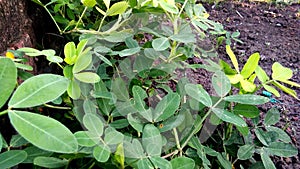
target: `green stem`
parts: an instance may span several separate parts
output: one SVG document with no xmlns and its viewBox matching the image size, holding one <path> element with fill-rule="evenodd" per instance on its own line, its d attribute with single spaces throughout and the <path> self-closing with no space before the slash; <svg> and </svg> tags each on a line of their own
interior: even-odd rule
<svg viewBox="0 0 300 169">
<path fill-rule="evenodd" d="M 97 31 L 100 31 L 106 17 L 106 15 L 104 15 L 101 21 Z"/>
<path fill-rule="evenodd" d="M 0 112 L 0 116 L 4 115 L 8 113 L 8 110 L 3 110 L 5 111 Z"/>
<path fill-rule="evenodd" d="M 47 8 L 48 5 L 53 4 L 51 2 L 45 5 L 40 4 L 47 12 L 53 21 L 60 33 L 61 35 L 63 33 L 56 21 L 52 14 L 51 13 Z"/>
<path fill-rule="evenodd" d="M 173 128 L 174 136 L 176 141 L 177 149 L 179 150 L 180 154 L 181 157 L 182 155 L 182 148 L 181 148 L 179 139 L 178 134 L 176 128 Z"/>
<path fill-rule="evenodd" d="M 63 107 L 50 105 L 48 104 L 44 104 L 45 108 L 46 107 L 57 109 L 70 110 L 72 109 L 69 107 Z"/>
<path fill-rule="evenodd" d="M 88 7 L 85 7 L 76 25 L 74 29 L 76 30 L 79 24 L 79 22 L 81 22 L 84 15 Z"/>
<path fill-rule="evenodd" d="M 212 109 L 216 107 L 223 99 L 221 97 L 209 110 L 197 125 L 202 125 L 204 121 L 205 121 L 212 111 Z M 196 132 L 197 128 L 195 128 L 190 134 L 186 140 L 181 146 L 182 149 L 187 145 L 189 141 L 195 133 L 193 132 Z"/>
</svg>

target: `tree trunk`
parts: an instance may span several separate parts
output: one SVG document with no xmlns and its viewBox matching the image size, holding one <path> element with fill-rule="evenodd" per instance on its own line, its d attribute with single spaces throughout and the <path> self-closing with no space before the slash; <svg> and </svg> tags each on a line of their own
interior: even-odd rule
<svg viewBox="0 0 300 169">
<path fill-rule="evenodd" d="M 32 47 L 33 42 L 32 41 L 34 34 L 32 28 L 31 21 L 27 14 L 27 0 L 0 0 L 0 34 L 1 32 L 0 39 L 0 54 L 3 54 L 8 48 L 15 49 L 22 47 Z"/>
</svg>

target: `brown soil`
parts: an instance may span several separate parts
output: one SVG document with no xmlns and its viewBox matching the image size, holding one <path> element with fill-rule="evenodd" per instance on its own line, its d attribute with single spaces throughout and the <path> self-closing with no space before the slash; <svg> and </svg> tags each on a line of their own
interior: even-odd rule
<svg viewBox="0 0 300 169">
<path fill-rule="evenodd" d="M 300 83 L 300 28 L 300 18 L 299 16 L 300 4 L 296 4 L 288 6 L 282 6 L 262 3 L 238 2 L 231 1 L 212 6 L 214 5 L 205 5 L 207 10 L 210 14 L 210 18 L 223 24 L 226 30 L 234 32 L 238 30 L 241 34 L 239 39 L 243 41 L 243 44 L 238 43 L 231 45 L 240 62 L 244 63 L 251 54 L 255 52 L 259 52 L 261 56 L 260 66 L 270 75 L 273 62 L 278 62 L 287 67 L 291 68 L 294 72 L 293 81 Z M 288 127 L 286 131 L 290 134 L 294 144 L 300 151 L 300 102 L 294 98 L 283 93 L 278 99 L 287 105 L 275 105 L 282 109 L 282 117 L 278 126 L 283 127 L 288 123 Z M 298 156 L 290 158 L 279 158 L 275 157 L 276 167 L 279 168 L 300 168 L 299 154 Z M 228 60 L 228 56 L 226 55 L 224 46 L 222 46 L 218 49 L 218 53 L 221 58 Z M 263 109 L 267 110 L 274 106 L 274 104 L 267 104 Z M 300 89 L 294 87 L 299 97 Z"/>
</svg>

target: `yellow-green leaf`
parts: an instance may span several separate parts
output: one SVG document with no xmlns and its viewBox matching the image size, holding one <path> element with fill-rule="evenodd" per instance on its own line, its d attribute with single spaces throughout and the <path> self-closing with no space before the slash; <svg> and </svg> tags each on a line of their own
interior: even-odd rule
<svg viewBox="0 0 300 169">
<path fill-rule="evenodd" d="M 229 45 L 226 45 L 226 51 L 232 62 L 236 71 L 239 73 L 239 71 L 240 73 L 239 68 L 236 56 L 235 55 L 231 49 Z"/>
<path fill-rule="evenodd" d="M 240 74 L 237 74 L 233 75 L 227 75 L 227 76 L 229 79 L 231 84 L 236 84 L 240 82 L 240 81 L 244 79 L 243 76 L 240 75 Z"/>
<path fill-rule="evenodd" d="M 265 71 L 259 66 L 257 66 L 255 70 L 255 72 L 259 80 L 264 83 L 265 82 L 269 80 L 269 78 Z"/>
<path fill-rule="evenodd" d="M 65 59 L 64 60 L 67 64 L 72 65 L 74 64 L 77 58 L 76 53 L 76 47 L 74 42 L 69 42 L 65 45 L 64 50 Z"/>
<path fill-rule="evenodd" d="M 268 91 L 269 92 L 273 93 L 276 97 L 280 97 L 280 93 L 273 87 L 265 84 L 263 84 L 264 89 Z"/>
<path fill-rule="evenodd" d="M 107 9 L 109 9 L 110 4 L 110 0 L 103 0 L 104 3 Z"/>
<path fill-rule="evenodd" d="M 258 60 L 259 62 L 260 57 L 259 53 L 255 53 L 251 55 L 244 66 L 241 72 L 241 74 L 244 78 L 248 78 L 255 70 L 258 65 Z"/>
<path fill-rule="evenodd" d="M 277 87 L 281 89 L 281 90 L 294 97 L 297 99 L 298 99 L 297 94 L 295 91 L 283 85 L 276 81 L 274 81 L 273 84 Z"/>
<path fill-rule="evenodd" d="M 81 2 L 82 2 L 84 6 L 91 8 L 95 6 L 97 4 L 96 0 L 81 0 Z"/>
<path fill-rule="evenodd" d="M 112 5 L 108 10 L 106 14 L 108 16 L 112 16 L 124 13 L 126 10 L 128 6 L 128 3 L 125 1 L 120 1 L 122 2 L 118 2 Z"/>
<path fill-rule="evenodd" d="M 247 80 L 242 79 L 240 82 L 243 89 L 247 92 L 252 92 L 256 89 L 256 85 L 253 83 L 252 83 Z"/>
<path fill-rule="evenodd" d="M 278 80 L 280 81 L 285 80 L 292 78 L 293 72 L 292 70 L 281 65 L 280 63 L 276 62 L 272 65 L 272 72 L 273 70 L 272 77 L 273 79 Z"/>
<path fill-rule="evenodd" d="M 286 80 L 280 80 L 281 82 L 291 85 L 291 86 L 300 87 L 300 84 L 296 83 L 292 81 Z"/>
</svg>

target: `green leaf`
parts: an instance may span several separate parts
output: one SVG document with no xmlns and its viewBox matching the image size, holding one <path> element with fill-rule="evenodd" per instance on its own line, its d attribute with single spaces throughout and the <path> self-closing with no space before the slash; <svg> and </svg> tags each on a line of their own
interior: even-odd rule
<svg viewBox="0 0 300 169">
<path fill-rule="evenodd" d="M 264 148 L 262 148 L 260 154 L 263 164 L 266 169 L 276 169 L 275 165 L 274 164 L 271 159 L 267 153 Z"/>
<path fill-rule="evenodd" d="M 74 80 L 71 80 L 68 85 L 67 92 L 70 97 L 75 100 L 80 98 L 81 92 L 81 90 L 78 83 Z"/>
<path fill-rule="evenodd" d="M 14 89 L 17 83 L 17 69 L 13 61 L 9 58 L 0 58 L 0 85 L 1 83 L 0 91 L 1 95 L 0 100 L 0 108 L 4 105 L 10 96 Z"/>
<path fill-rule="evenodd" d="M 47 157 L 48 156 L 52 155 L 54 153 L 40 149 L 34 146 L 31 146 L 24 149 L 25 152 L 26 150 L 27 155 L 28 155 L 25 161 L 21 162 L 24 163 L 33 163 L 33 161 L 36 157 L 43 156 Z"/>
<path fill-rule="evenodd" d="M 107 10 L 106 15 L 108 16 L 112 16 L 121 14 L 125 12 L 128 6 L 128 3 L 125 1 L 120 1 L 122 2 L 118 2 L 114 4 Z"/>
<path fill-rule="evenodd" d="M 139 47 L 139 45 L 137 41 L 132 38 L 134 37 L 129 37 L 125 39 L 125 43 L 128 48 L 135 48 Z"/>
<path fill-rule="evenodd" d="M 145 106 L 145 104 L 144 99 L 148 97 L 146 92 L 139 86 L 135 86 L 137 85 L 133 86 L 132 90 L 135 103 L 134 105 L 136 109 L 140 112 L 146 111 Z"/>
<path fill-rule="evenodd" d="M 152 41 L 152 45 L 154 50 L 157 51 L 161 51 L 165 50 L 170 47 L 169 39 L 165 37 L 160 37 L 162 38 L 157 38 Z"/>
<path fill-rule="evenodd" d="M 298 99 L 297 94 L 295 91 L 287 87 L 286 87 L 278 82 L 277 81 L 273 81 L 272 84 L 273 84 L 277 87 L 281 89 L 283 91 L 297 99 Z"/>
<path fill-rule="evenodd" d="M 143 148 L 141 144 L 138 139 L 133 139 L 131 142 L 127 141 L 124 142 L 124 145 L 125 157 L 130 158 L 136 158 L 136 159 L 140 158 L 144 158 L 145 156 Z"/>
<path fill-rule="evenodd" d="M 174 41 L 176 41 L 184 43 L 194 43 L 196 42 L 195 35 L 192 33 L 181 33 L 179 34 L 175 34 L 169 37 L 171 39 Z"/>
<path fill-rule="evenodd" d="M 29 71 L 32 71 L 33 69 L 33 67 L 28 65 L 15 62 L 16 63 L 14 63 L 17 68 Z"/>
<path fill-rule="evenodd" d="M 237 153 L 238 159 L 242 160 L 246 160 L 251 158 L 253 155 L 255 151 L 255 147 L 256 146 L 247 144 L 245 145 L 244 145 L 240 147 L 239 148 Z"/>
<path fill-rule="evenodd" d="M 238 131 L 244 136 L 248 136 L 249 132 L 249 127 L 244 127 L 236 126 Z"/>
<path fill-rule="evenodd" d="M 253 53 L 248 59 L 241 72 L 241 74 L 245 79 L 249 77 L 256 69 L 257 68 L 260 57 L 259 53 Z"/>
<path fill-rule="evenodd" d="M 156 60 L 161 54 L 152 48 L 145 48 L 144 51 L 144 55 L 148 58 L 154 60 Z"/>
<path fill-rule="evenodd" d="M 180 100 L 180 96 L 176 93 L 170 93 L 163 97 L 163 98 L 157 105 L 154 111 L 153 118 L 155 123 L 156 122 L 165 120 L 175 114 L 176 110 L 179 108 Z"/>
<path fill-rule="evenodd" d="M 119 56 L 121 57 L 130 56 L 138 53 L 139 51 L 140 53 L 140 47 L 136 47 L 136 48 L 125 49 L 118 52 Z"/>
<path fill-rule="evenodd" d="M 112 127 L 108 127 L 107 129 L 106 127 L 105 133 L 104 142 L 109 145 L 112 145 L 122 143 L 124 138 L 124 135 L 113 128 Z"/>
<path fill-rule="evenodd" d="M 125 162 L 124 150 L 123 143 L 120 144 L 119 143 L 114 154 L 114 159 L 120 166 L 120 168 L 125 168 L 124 164 Z"/>
<path fill-rule="evenodd" d="M 282 157 L 290 157 L 294 156 L 298 154 L 298 149 L 291 144 L 287 143 L 277 142 L 273 142 L 271 143 L 270 143 L 268 147 L 266 149 L 270 154 Z"/>
<path fill-rule="evenodd" d="M 277 133 L 278 133 L 278 138 L 282 141 L 286 143 L 287 143 L 291 142 L 291 139 L 289 135 L 283 130 L 277 127 L 271 126 L 266 126 L 267 131 L 273 131 Z"/>
<path fill-rule="evenodd" d="M 268 144 L 267 140 L 269 139 L 267 133 L 266 135 L 266 131 L 265 133 L 262 129 L 259 128 L 256 128 L 255 130 L 255 134 L 259 140 L 263 145 L 268 146 Z"/>
<path fill-rule="evenodd" d="M 84 39 L 80 40 L 80 41 L 77 45 L 76 53 L 78 57 L 80 55 L 85 52 L 84 51 L 84 50 L 88 42 L 88 39 Z M 85 50 L 88 51 L 90 50 Z"/>
<path fill-rule="evenodd" d="M 91 138 L 90 133 L 87 132 L 89 131 L 79 131 L 75 133 L 74 136 L 76 137 L 77 141 L 80 146 L 91 147 L 95 146 L 98 143 L 96 142 L 92 139 Z"/>
<path fill-rule="evenodd" d="M 49 62 L 58 63 L 62 63 L 63 61 L 63 59 L 61 57 L 57 56 L 53 56 L 55 55 L 51 56 L 46 56 L 46 58 Z"/>
<path fill-rule="evenodd" d="M 191 169 L 195 167 L 195 161 L 193 159 L 186 157 L 179 157 L 175 158 L 171 160 L 171 164 L 173 169 Z"/>
<path fill-rule="evenodd" d="M 212 106 L 212 101 L 209 95 L 203 88 L 200 84 L 186 84 L 185 86 L 185 90 L 188 95 L 205 105 L 205 106 L 210 107 Z"/>
<path fill-rule="evenodd" d="M 112 66 L 112 64 L 109 59 L 108 59 L 102 55 L 96 52 L 93 53 L 97 54 L 95 55 L 99 57 L 98 58 L 108 65 L 111 66 Z"/>
<path fill-rule="evenodd" d="M 29 143 L 28 141 L 24 139 L 21 135 L 17 134 L 18 135 L 13 135 L 10 141 L 9 146 L 10 147 L 20 147 L 24 145 Z"/>
<path fill-rule="evenodd" d="M 20 135 L 34 145 L 40 148 L 45 150 L 50 151 L 61 153 L 73 153 L 77 151 L 78 145 L 75 136 L 71 133 L 69 129 L 59 122 L 49 117 L 41 115 L 23 111 L 10 111 L 8 112 L 11 123 Z"/>
<path fill-rule="evenodd" d="M 278 109 L 274 107 L 272 108 L 268 111 L 264 120 L 264 125 L 269 126 L 274 125 L 279 122 L 280 118 L 280 113 Z"/>
<path fill-rule="evenodd" d="M 238 104 L 234 107 L 233 112 L 236 114 L 238 114 L 248 118 L 254 118 L 259 116 L 260 110 L 255 106 L 251 105 L 239 104 Z"/>
<path fill-rule="evenodd" d="M 112 92 L 116 95 L 118 100 L 123 101 L 128 101 L 129 99 L 129 95 L 126 83 L 124 81 L 122 78 L 115 78 L 112 82 Z"/>
<path fill-rule="evenodd" d="M 150 161 L 154 164 L 155 168 L 166 169 L 172 169 L 171 163 L 167 160 L 161 157 L 150 157 Z"/>
<path fill-rule="evenodd" d="M 179 11 L 175 4 L 173 4 L 166 2 L 163 0 L 159 0 L 159 3 L 162 8 L 167 11 L 174 14 L 177 14 Z"/>
<path fill-rule="evenodd" d="M 1 151 L 1 150 L 3 146 L 3 139 L 1 133 L 0 134 L 0 153 Z"/>
<path fill-rule="evenodd" d="M 255 72 L 259 80 L 263 83 L 264 83 L 269 80 L 270 80 L 270 79 L 264 70 L 258 65 L 255 70 Z"/>
<path fill-rule="evenodd" d="M 139 159 L 137 163 L 137 167 L 140 169 L 152 169 L 153 168 L 151 163 L 150 163 L 149 159 L 145 158 L 146 159 Z"/>
<path fill-rule="evenodd" d="M 142 132 L 143 128 L 143 126 L 144 126 L 142 122 L 139 118 L 135 117 L 131 114 L 128 114 L 127 119 L 129 123 L 136 131 L 141 132 Z"/>
<path fill-rule="evenodd" d="M 24 52 L 26 55 L 31 56 L 31 54 L 37 54 L 38 52 L 39 55 L 36 56 L 39 56 L 40 55 L 40 52 L 39 50 L 33 48 L 25 47 L 23 48 L 21 48 L 16 51 L 19 51 Z"/>
<path fill-rule="evenodd" d="M 98 147 L 97 145 L 93 150 L 93 155 L 95 159 L 99 162 L 103 162 L 102 163 L 107 161 L 109 159 L 110 155 L 111 152 L 109 147 L 107 145 L 99 144 L 98 143 Z"/>
<path fill-rule="evenodd" d="M 74 74 L 74 77 L 78 80 L 85 83 L 96 83 L 100 81 L 100 77 L 95 73 L 91 72 L 81 72 L 83 73 L 78 73 Z"/>
<path fill-rule="evenodd" d="M 118 42 L 124 42 L 126 38 L 134 36 L 133 35 L 133 30 L 129 29 L 125 29 L 117 32 L 112 32 L 109 34 L 110 35 L 103 38 L 106 40 L 106 41 L 115 43 Z"/>
<path fill-rule="evenodd" d="M 230 80 L 227 77 L 224 72 L 220 71 L 216 71 L 212 77 L 212 83 L 213 87 L 218 95 L 218 96 L 223 97 L 228 94 L 231 88 Z"/>
<path fill-rule="evenodd" d="M 215 108 L 212 109 L 212 110 L 218 117 L 224 121 L 234 124 L 241 127 L 246 127 L 247 125 L 245 121 L 240 117 L 234 114 L 223 109 Z"/>
<path fill-rule="evenodd" d="M 76 47 L 74 42 L 69 42 L 65 45 L 64 50 L 65 59 L 64 60 L 67 64 L 72 65 L 76 62 L 77 58 L 76 51 Z"/>
<path fill-rule="evenodd" d="M 281 65 L 280 63 L 276 62 L 272 65 L 272 77 L 273 79 L 281 81 L 282 80 L 286 80 L 292 78 L 293 74 L 293 71 L 292 70 Z"/>
<path fill-rule="evenodd" d="M 231 49 L 229 45 L 226 45 L 226 51 L 232 62 L 236 71 L 239 73 L 239 68 L 236 56 L 235 55 Z"/>
<path fill-rule="evenodd" d="M 74 65 L 73 69 L 73 73 L 77 73 L 85 69 L 91 64 L 92 60 L 92 56 L 87 50 L 87 53 L 83 54 L 81 54 L 79 55 L 77 60 Z"/>
<path fill-rule="evenodd" d="M 37 106 L 54 100 L 64 93 L 67 89 L 68 81 L 65 77 L 57 75 L 49 74 L 42 74 L 30 78 L 23 82 L 17 89 L 14 93 L 8 104 L 10 106 L 8 107 L 19 108 L 24 108 Z"/>
<path fill-rule="evenodd" d="M 264 104 L 268 102 L 269 102 L 269 98 L 257 95 L 248 94 L 245 94 L 241 95 L 233 95 L 225 97 L 224 100 L 230 102 L 234 102 L 243 104 L 256 105 Z"/>
<path fill-rule="evenodd" d="M 160 132 L 164 132 L 172 129 L 179 126 L 184 120 L 185 119 L 185 115 L 183 114 L 179 114 L 179 115 L 168 118 L 170 119 L 164 120 L 161 124 L 160 122 L 159 128 Z"/>
<path fill-rule="evenodd" d="M 52 157 L 36 157 L 33 162 L 33 164 L 39 166 L 47 168 L 59 168 L 67 165 L 69 161 L 65 159 L 62 159 L 64 160 L 58 158 Z"/>
<path fill-rule="evenodd" d="M 273 94 L 277 97 L 280 97 L 280 93 L 273 87 L 265 84 L 262 84 L 265 90 L 267 90 L 267 91 L 272 93 Z"/>
<path fill-rule="evenodd" d="M 97 107 L 94 101 L 90 99 L 85 99 L 83 102 L 83 107 L 84 113 L 88 114 L 92 114 L 96 115 L 97 111 L 97 109 L 96 111 Z"/>
<path fill-rule="evenodd" d="M 293 88 L 293 86 L 298 87 L 300 87 L 300 84 L 296 83 L 292 81 L 286 80 L 281 80 L 281 82 L 285 83 L 292 86 Z"/>
<path fill-rule="evenodd" d="M 160 131 L 152 124 L 146 124 L 143 130 L 142 140 L 142 144 L 146 152 L 149 156 L 160 156 L 162 149 L 163 144 L 162 140 L 162 136 L 160 135 Z"/>
<path fill-rule="evenodd" d="M 88 130 L 89 131 L 94 134 L 95 134 L 99 137 L 101 137 L 103 133 L 103 129 L 104 127 L 103 123 L 100 118 L 97 115 L 89 113 L 87 114 L 85 114 L 83 118 L 83 123 L 84 125 Z"/>
<path fill-rule="evenodd" d="M 232 165 L 231 165 L 230 161 L 227 160 L 226 157 L 225 158 L 222 154 L 218 153 L 217 158 L 219 162 L 220 162 L 223 167 L 223 168 L 228 169 L 232 169 Z"/>
<path fill-rule="evenodd" d="M 116 129 L 121 129 L 126 127 L 130 124 L 129 123 L 127 119 L 118 119 L 120 120 L 116 120 L 109 124 L 110 126 Z"/>
<path fill-rule="evenodd" d="M 25 151 L 21 150 L 11 150 L 0 154 L 0 168 L 3 169 L 10 168 L 17 165 L 22 162 L 27 158 L 27 153 Z"/>
</svg>

